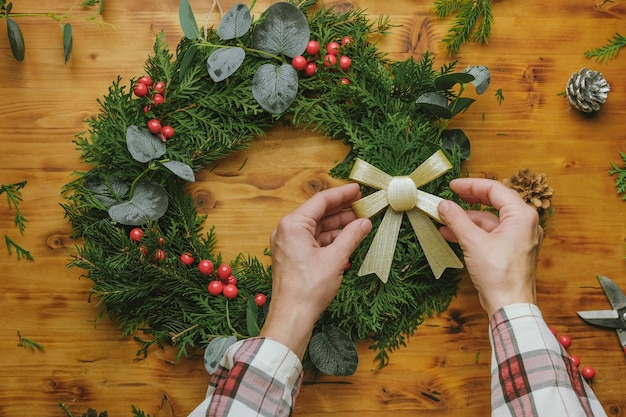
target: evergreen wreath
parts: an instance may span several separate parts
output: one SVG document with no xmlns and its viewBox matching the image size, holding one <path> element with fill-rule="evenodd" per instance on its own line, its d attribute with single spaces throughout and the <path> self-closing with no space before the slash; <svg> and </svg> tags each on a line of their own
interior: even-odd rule
<svg viewBox="0 0 626 417">
<path fill-rule="evenodd" d="M 64 188 L 64 209 L 76 238 L 81 238 L 68 266 L 81 268 L 93 284 L 91 296 L 118 323 L 124 336 L 132 335 L 142 345 L 137 354 L 145 356 L 152 345 L 167 342 L 177 347 L 179 358 L 199 346 L 206 346 L 205 363 L 210 371 L 226 347 L 238 339 L 258 335 L 271 299 L 271 265 L 244 253 L 228 264 L 214 250 L 218 225 L 205 226 L 211 219 L 199 215 L 184 185 L 194 179 L 194 173 L 243 148 L 277 123 L 302 127 L 344 142 L 349 148 L 348 156 L 331 170 L 331 175 L 346 180 L 357 157 L 394 176 L 407 175 L 436 151 L 443 149 L 454 168 L 423 187 L 423 191 L 451 199 L 455 198 L 447 184 L 461 173 L 461 162 L 469 156 L 469 140 L 461 130 L 447 129 L 450 119 L 470 106 L 473 99 L 460 96 L 470 82 L 481 95 L 490 81 L 486 67 L 472 67 L 455 73 L 455 61 L 435 71 L 433 55 L 426 53 L 419 60 L 391 61 L 377 49 L 374 40 L 392 27 L 384 16 L 372 23 L 360 8 L 339 12 L 307 0 L 273 4 L 255 21 L 248 7 L 240 2 L 225 14 L 218 28 L 200 31 L 188 2 L 181 0 L 180 19 L 185 36 L 172 54 L 160 34 L 156 37 L 153 54 L 146 60 L 145 77 L 131 79 L 127 87 L 119 76 L 99 103 L 102 110 L 74 140 L 89 170 L 77 174 Z M 458 270 L 448 270 L 440 280 L 434 277 L 407 219 L 403 220 L 388 282 L 383 284 L 375 275 L 356 275 L 381 219 L 373 217 L 374 230 L 354 253 L 337 296 L 317 323 L 304 363 L 329 374 L 353 374 L 358 360 L 355 341 L 370 340 L 380 367 L 388 363 L 390 351 L 402 346 L 426 317 L 445 311 L 458 288 Z M 336 64 L 328 58 L 308 42 L 313 39 L 335 51 Z M 301 55 L 316 66 L 316 71 L 294 68 Z M 237 285 L 225 293 L 229 280 Z M 363 185 L 364 196 L 374 191 Z"/>
</svg>

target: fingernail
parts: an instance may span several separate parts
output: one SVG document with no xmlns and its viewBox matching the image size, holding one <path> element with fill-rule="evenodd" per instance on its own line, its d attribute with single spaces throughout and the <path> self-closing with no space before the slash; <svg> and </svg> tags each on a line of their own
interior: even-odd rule
<svg viewBox="0 0 626 417">
<path fill-rule="evenodd" d="M 439 213 L 443 218 L 450 208 L 450 202 L 447 200 L 442 200 L 438 205 L 438 211 Z"/>
</svg>

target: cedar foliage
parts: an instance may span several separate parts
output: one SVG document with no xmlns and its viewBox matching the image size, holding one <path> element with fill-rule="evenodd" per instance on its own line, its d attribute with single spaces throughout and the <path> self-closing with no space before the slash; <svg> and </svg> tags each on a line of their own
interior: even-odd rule
<svg viewBox="0 0 626 417">
<path fill-rule="evenodd" d="M 423 92 L 435 91 L 434 78 L 454 71 L 454 63 L 435 71 L 432 55 L 392 63 L 376 48 L 376 39 L 391 27 L 384 18 L 372 24 L 361 9 L 338 14 L 328 8 L 311 9 L 315 1 L 304 1 L 299 5 L 309 16 L 312 37 L 324 45 L 349 33 L 353 40 L 344 52 L 353 58 L 349 85 L 341 84 L 342 71 L 320 71 L 313 77 L 300 76 L 298 96 L 289 112 L 278 117 L 265 113 L 251 96 L 251 78 L 263 59 L 248 53 L 241 68 L 227 80 L 215 84 L 206 74 L 206 58 L 220 41 L 212 28 L 201 44 L 182 38 L 173 55 L 159 34 L 156 38 L 153 55 L 146 61 L 145 72 L 154 79 L 166 82 L 168 95 L 159 112 L 176 130 L 175 138 L 167 142 L 167 156 L 192 166 L 195 171 L 208 168 L 227 155 L 243 148 L 277 122 L 302 126 L 346 143 L 352 150 L 331 172 L 334 176 L 346 179 L 355 158 L 362 158 L 391 175 L 407 175 L 440 147 L 442 126 L 446 123 L 414 103 Z M 246 307 L 249 298 L 260 292 L 271 296 L 271 265 L 242 253 L 231 265 L 238 280 L 239 296 L 233 300 L 210 296 L 206 290 L 207 279 L 194 268 L 183 265 L 176 256 L 190 251 L 196 259 L 211 259 L 216 265 L 222 262 L 220 254 L 214 253 L 215 229 L 196 210 L 192 197 L 184 192 L 185 182 L 161 170 L 150 172 L 148 179 L 164 186 L 169 194 L 169 207 L 164 217 L 144 226 L 145 256 L 129 237 L 130 227 L 114 223 L 89 186 L 92 180 L 132 182 L 144 169 L 144 165 L 134 160 L 126 150 L 125 133 L 128 126 L 145 124 L 145 115 L 120 76 L 100 102 L 101 112 L 88 122 L 88 130 L 77 135 L 74 143 L 91 170 L 78 173 L 65 187 L 65 212 L 74 229 L 74 237 L 81 238 L 69 266 L 81 268 L 93 284 L 91 298 L 118 323 L 124 335 L 134 335 L 142 347 L 137 353 L 145 355 L 151 346 L 170 342 L 178 348 L 180 356 L 220 335 L 247 336 Z M 388 283 L 384 284 L 374 275 L 358 277 L 357 272 L 380 222 L 379 215 L 373 219 L 374 230 L 353 255 L 351 270 L 347 271 L 337 297 L 317 323 L 316 332 L 329 325 L 338 326 L 354 340 L 370 339 L 381 367 L 387 362 L 391 351 L 402 345 L 426 317 L 444 311 L 457 291 L 456 271 L 450 271 L 438 280 L 434 278 L 407 218 L 403 222 Z M 455 169 L 424 186 L 422 190 L 447 198 L 454 198 L 447 184 L 460 174 L 461 157 L 458 147 L 446 151 Z M 159 236 L 165 237 L 164 249 L 169 255 L 163 262 L 155 262 L 152 256 Z M 267 308 L 259 312 L 258 322 L 261 326 Z M 455 97 L 455 91 L 446 91 L 449 97 Z M 248 34 L 239 41 L 250 42 Z M 194 55 L 186 53 L 196 47 Z"/>
</svg>

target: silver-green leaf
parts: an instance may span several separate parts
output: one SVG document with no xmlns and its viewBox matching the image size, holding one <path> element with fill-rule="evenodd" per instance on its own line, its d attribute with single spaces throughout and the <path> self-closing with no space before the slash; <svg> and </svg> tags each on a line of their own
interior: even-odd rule
<svg viewBox="0 0 626 417">
<path fill-rule="evenodd" d="M 268 53 L 274 55 L 285 55 L 291 58 L 302 54 L 305 50 L 310 37 L 310 30 L 307 18 L 301 10 L 296 6 L 292 4 L 284 2 L 280 2 L 274 4 L 267 9 L 261 21 L 255 28 L 253 32 L 253 42 L 254 48 Z"/>
<path fill-rule="evenodd" d="M 188 1 L 189 0 L 180 0 L 179 7 L 179 19 L 183 32 L 188 39 L 197 39 L 200 35 L 200 31 L 192 9 Z"/>
<path fill-rule="evenodd" d="M 212 375 L 217 370 L 222 358 L 230 346 L 237 342 L 237 338 L 233 336 L 226 337 L 222 335 L 211 340 L 205 349 L 204 360 L 205 369 Z"/>
<path fill-rule="evenodd" d="M 192 168 L 188 165 L 182 162 L 178 161 L 168 161 L 162 163 L 163 166 L 176 175 L 186 181 L 191 182 L 195 182 L 195 176 Z"/>
<path fill-rule="evenodd" d="M 262 108 L 272 114 L 280 114 L 287 110 L 295 100 L 298 89 L 298 78 L 296 70 L 289 64 L 284 64 L 277 66 L 268 63 L 259 67 L 254 76 L 252 82 L 252 95 Z"/>
<path fill-rule="evenodd" d="M 474 76 L 474 80 L 472 82 L 476 89 L 477 94 L 481 95 L 487 90 L 490 84 L 490 70 L 485 66 L 470 66 L 464 71 Z"/>
<path fill-rule="evenodd" d="M 308 349 L 313 364 L 321 371 L 330 375 L 346 376 L 354 374 L 358 366 L 358 354 L 355 346 L 353 342 L 347 334 L 337 327 L 333 326 L 326 326 L 324 330 L 313 335 L 309 343 Z"/>
<path fill-rule="evenodd" d="M 72 33 L 72 25 L 69 23 L 65 23 L 62 28 L 63 40 L 64 55 L 65 65 L 71 57 L 73 42 Z"/>
<path fill-rule="evenodd" d="M 126 225 L 143 225 L 150 221 L 155 221 L 164 215 L 168 207 L 168 196 L 167 192 L 161 185 L 151 182 L 139 182 L 135 187 L 132 198 L 128 201 L 111 206 L 108 211 L 110 217 L 117 222 Z"/>
<path fill-rule="evenodd" d="M 166 144 L 156 136 L 151 133 L 147 128 L 140 128 L 135 125 L 131 125 L 127 128 L 126 137 L 127 147 L 131 155 L 136 161 L 144 163 L 163 156 L 166 152 Z"/>
<path fill-rule="evenodd" d="M 129 185 L 123 181 L 110 175 L 105 178 L 98 176 L 89 177 L 85 182 L 85 187 L 93 192 L 94 197 L 101 202 L 108 208 L 120 202 L 125 197 L 129 190 Z"/>
<path fill-rule="evenodd" d="M 223 40 L 229 40 L 241 37 L 249 31 L 252 21 L 251 13 L 247 5 L 243 3 L 237 3 L 224 15 L 217 30 L 218 36 Z"/>
<path fill-rule="evenodd" d="M 445 95 L 441 93 L 437 92 L 428 92 L 421 95 L 416 101 L 416 103 L 430 111 L 440 118 L 449 119 L 452 117 L 452 113 L 449 108 L 447 99 Z"/>
<path fill-rule="evenodd" d="M 25 54 L 25 45 L 23 36 L 20 28 L 16 21 L 11 18 L 6 17 L 7 28 L 7 32 L 12 53 L 14 57 L 17 61 L 23 61 Z"/>
<path fill-rule="evenodd" d="M 232 75 L 241 65 L 245 58 L 245 52 L 243 48 L 237 47 L 231 48 L 220 48 L 211 53 L 207 60 L 207 69 L 211 79 L 215 82 L 220 82 Z"/>
</svg>

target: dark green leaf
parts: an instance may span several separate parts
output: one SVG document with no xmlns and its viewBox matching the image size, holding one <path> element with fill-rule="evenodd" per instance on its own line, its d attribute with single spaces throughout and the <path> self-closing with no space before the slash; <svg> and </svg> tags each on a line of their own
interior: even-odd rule
<svg viewBox="0 0 626 417">
<path fill-rule="evenodd" d="M 70 23 L 63 24 L 63 40 L 64 56 L 65 64 L 70 59 L 72 51 L 73 40 L 72 39 L 72 27 Z"/>
<path fill-rule="evenodd" d="M 235 72 L 242 64 L 245 58 L 245 52 L 243 48 L 237 47 L 232 48 L 221 48 L 214 51 L 207 59 L 207 69 L 211 79 L 215 82 L 219 82 L 227 78 Z"/>
<path fill-rule="evenodd" d="M 282 2 L 274 4 L 267 9 L 261 22 L 255 28 L 253 34 L 253 42 L 254 48 L 275 55 L 285 55 L 291 58 L 297 55 L 301 55 L 305 50 L 310 37 L 310 30 L 307 18 L 299 8 L 293 4 Z"/>
<path fill-rule="evenodd" d="M 258 336 L 260 333 L 260 329 L 257 321 L 258 315 L 258 307 L 253 296 L 248 298 L 246 313 L 246 319 L 247 329 L 249 336 L 254 337 Z"/>
<path fill-rule="evenodd" d="M 280 114 L 287 110 L 294 101 L 296 97 L 298 89 L 298 78 L 296 70 L 289 64 L 283 64 L 279 67 L 272 64 L 265 64 L 259 67 L 252 80 L 252 92 L 254 97 L 261 107 L 272 114 Z"/>
<path fill-rule="evenodd" d="M 474 81 L 474 76 L 467 73 L 462 72 L 460 73 L 454 73 L 442 75 L 436 78 L 434 82 L 435 87 L 439 90 L 446 90 L 451 88 L 456 84 L 463 84 Z"/>
<path fill-rule="evenodd" d="M 191 45 L 185 52 L 181 60 L 178 77 L 181 82 L 187 73 L 193 62 L 196 54 L 197 53 L 197 49 L 196 45 Z"/>
<path fill-rule="evenodd" d="M 475 78 L 472 82 L 476 89 L 477 94 L 483 94 L 488 88 L 490 84 L 490 72 L 487 66 L 471 66 L 466 69 L 466 72 L 470 74 Z"/>
<path fill-rule="evenodd" d="M 441 135 L 442 147 L 447 150 L 451 152 L 453 151 L 455 147 L 458 147 L 461 153 L 461 158 L 465 160 L 469 159 L 471 151 L 470 143 L 469 139 L 462 129 L 450 129 L 448 130 L 444 130 Z"/>
<path fill-rule="evenodd" d="M 195 176 L 192 168 L 188 165 L 182 162 L 178 161 L 168 161 L 161 164 L 170 171 L 179 177 L 189 182 L 195 182 Z"/>
<path fill-rule="evenodd" d="M 108 208 L 115 204 L 119 203 L 127 194 L 130 188 L 126 183 L 116 177 L 110 176 L 106 178 L 102 178 L 98 176 L 88 178 L 85 182 L 85 187 L 94 193 L 94 197 L 103 203 Z"/>
<path fill-rule="evenodd" d="M 160 157 L 164 155 L 166 151 L 166 144 L 156 136 L 151 133 L 147 128 L 140 128 L 135 125 L 132 125 L 127 128 L 126 139 L 127 147 L 132 156 L 136 161 L 144 163 Z"/>
<path fill-rule="evenodd" d="M 22 33 L 17 22 L 7 16 L 6 18 L 7 26 L 7 30 L 9 41 L 14 58 L 18 61 L 23 61 L 25 54 L 25 45 Z"/>
<path fill-rule="evenodd" d="M 105 0 L 100 0 L 99 4 L 98 13 L 99 14 L 101 15 L 103 13 L 105 2 Z"/>
<path fill-rule="evenodd" d="M 199 37 L 200 33 L 193 11 L 188 1 L 189 0 L 180 0 L 179 7 L 179 19 L 183 32 L 188 39 L 195 39 Z"/>
<path fill-rule="evenodd" d="M 447 97 L 441 93 L 435 92 L 428 92 L 421 95 L 416 101 L 417 104 L 430 111 L 437 116 L 441 118 L 448 119 L 452 118 L 452 113 L 448 106 Z"/>
<path fill-rule="evenodd" d="M 214 338 L 210 341 L 205 350 L 204 359 L 204 365 L 206 370 L 212 375 L 217 369 L 224 355 L 229 347 L 236 343 L 237 339 L 235 336 L 222 336 Z"/>
<path fill-rule="evenodd" d="M 358 366 L 358 354 L 355 346 L 353 342 L 347 334 L 337 327 L 333 326 L 326 326 L 324 330 L 313 335 L 309 344 L 309 354 L 314 365 L 321 371 L 330 375 L 346 376 L 354 374 Z"/>
<path fill-rule="evenodd" d="M 168 206 L 168 195 L 166 190 L 159 184 L 150 182 L 141 182 L 136 185 L 132 198 L 128 201 L 110 207 L 108 211 L 111 218 L 115 221 L 125 225 L 142 225 L 150 221 L 156 221 L 165 214 Z"/>
<path fill-rule="evenodd" d="M 453 101 L 450 107 L 452 108 L 452 116 L 454 116 L 459 113 L 466 110 L 475 100 L 475 99 L 463 97 L 459 97 Z"/>
<path fill-rule="evenodd" d="M 217 30 L 218 36 L 223 40 L 228 40 L 238 38 L 247 33 L 251 27 L 252 19 L 248 6 L 243 3 L 237 3 L 225 14 Z"/>
</svg>

